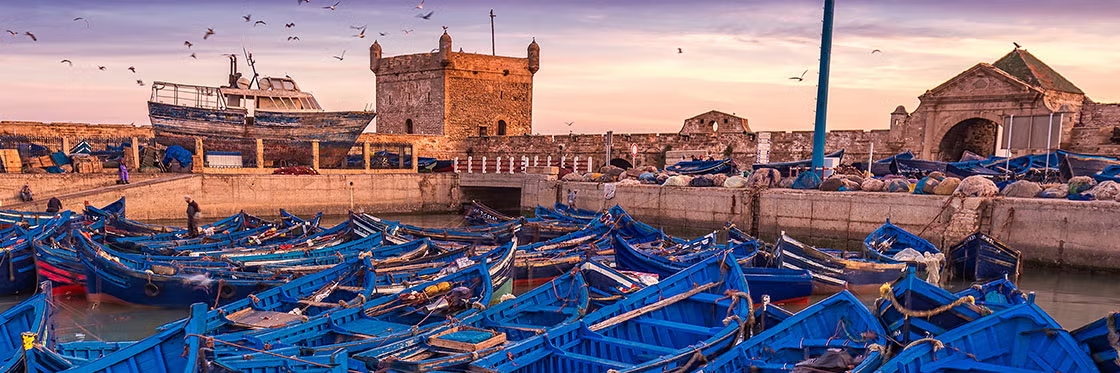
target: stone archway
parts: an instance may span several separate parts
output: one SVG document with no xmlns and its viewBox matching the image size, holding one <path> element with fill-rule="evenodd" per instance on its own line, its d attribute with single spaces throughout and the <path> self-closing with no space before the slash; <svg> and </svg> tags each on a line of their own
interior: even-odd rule
<svg viewBox="0 0 1120 373">
<path fill-rule="evenodd" d="M 939 153 L 938 160 L 949 162 L 958 162 L 966 150 L 985 157 L 994 155 L 999 124 L 990 120 L 981 118 L 970 118 L 957 123 L 948 130 L 942 137 L 939 143 Z"/>
</svg>

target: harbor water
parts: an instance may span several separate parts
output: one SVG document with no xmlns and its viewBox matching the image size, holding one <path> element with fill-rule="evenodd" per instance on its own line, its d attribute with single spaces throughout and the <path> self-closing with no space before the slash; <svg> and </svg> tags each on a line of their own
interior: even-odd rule
<svg viewBox="0 0 1120 373">
<path fill-rule="evenodd" d="M 1120 309 L 1120 287 L 1112 286 L 1115 273 L 1084 272 L 1044 267 L 1034 267 L 1027 265 L 1018 283 L 1020 290 L 1036 293 L 1036 302 L 1064 327 L 1071 330 Z M 117 341 L 138 339 L 151 335 L 158 326 L 187 316 L 187 310 L 144 308 L 111 304 L 95 304 L 88 302 L 81 295 L 61 294 L 56 296 L 55 333 L 58 341 L 93 340 Z M 425 227 L 460 227 L 465 225 L 461 216 L 452 214 L 414 215 L 378 214 L 384 218 Z M 697 237 L 719 227 L 704 228 L 664 226 L 666 232 L 679 237 L 688 238 Z M 27 296 L 0 297 L 0 309 L 11 307 Z M 332 225 L 342 221 L 345 217 L 324 217 L 322 225 Z M 878 294 L 858 294 L 866 304 L 872 305 L 877 295 Z M 968 283 L 953 283 L 945 286 L 953 290 L 967 287 Z M 165 221 L 155 223 L 182 225 L 184 221 Z M 789 310 L 797 310 L 807 305 L 788 305 Z M 517 293 L 527 289 L 513 289 Z M 814 296 L 813 301 L 821 298 Z"/>
</svg>

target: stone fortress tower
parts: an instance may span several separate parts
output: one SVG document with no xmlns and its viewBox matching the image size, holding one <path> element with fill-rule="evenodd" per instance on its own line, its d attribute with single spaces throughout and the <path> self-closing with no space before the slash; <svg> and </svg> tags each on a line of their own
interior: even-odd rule
<svg viewBox="0 0 1120 373">
<path fill-rule="evenodd" d="M 446 31 L 440 36 L 438 49 L 428 53 L 382 57 L 382 46 L 376 41 L 370 46 L 370 69 L 376 76 L 376 91 L 377 133 L 440 135 L 456 141 L 472 136 L 513 136 L 530 134 L 532 130 L 532 108 L 533 76 L 539 70 L 540 49 L 535 40 L 529 44 L 526 58 L 498 56 L 453 51 L 451 37 Z"/>
</svg>

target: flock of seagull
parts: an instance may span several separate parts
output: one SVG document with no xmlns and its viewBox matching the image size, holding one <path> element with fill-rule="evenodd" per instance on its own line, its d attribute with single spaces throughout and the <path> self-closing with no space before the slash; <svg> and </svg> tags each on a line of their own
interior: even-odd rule
<svg viewBox="0 0 1120 373">
<path fill-rule="evenodd" d="M 414 17 L 430 21 L 435 12 L 431 11 L 423 12 L 426 0 L 421 0 L 414 8 L 422 11 Z M 27 36 L 32 42 L 39 42 L 38 38 L 32 31 L 16 31 L 8 29 L 4 30 L 13 37 Z M 269 24 L 264 20 L 254 20 L 251 14 L 246 14 L 241 16 L 245 23 L 251 23 L 252 27 L 265 26 Z M 350 26 L 350 29 L 356 30 L 352 37 L 357 38 L 365 38 L 367 26 Z M 196 44 L 186 39 L 182 44 L 190 51 L 189 58 L 198 59 L 197 55 L 191 48 Z M 330 12 L 336 11 L 342 4 L 342 0 L 320 7 Z M 208 40 L 217 34 L 214 28 L 207 28 L 203 35 L 201 40 Z M 90 22 L 84 17 L 75 17 L 74 22 L 83 22 L 86 28 L 90 29 Z M 347 51 L 343 50 L 339 55 L 330 56 L 339 61 L 343 61 Z M 70 67 L 75 66 L 71 59 L 63 59 L 58 63 L 66 64 Z M 296 27 L 296 22 L 286 22 L 284 25 L 287 30 Z M 286 41 L 300 41 L 300 37 L 296 35 L 289 35 Z M 401 29 L 402 33 L 406 36 L 412 35 L 413 29 Z M 297 5 L 309 4 L 312 0 L 297 0 Z M 145 86 L 143 79 L 136 79 L 135 83 L 139 86 Z M 103 65 L 96 65 L 99 71 L 106 71 L 107 67 Z M 130 66 L 126 69 L 133 73 L 137 73 L 135 66 Z M 378 35 L 385 37 L 392 34 L 389 32 L 379 32 Z M 444 26 L 445 31 L 448 26 Z"/>
</svg>

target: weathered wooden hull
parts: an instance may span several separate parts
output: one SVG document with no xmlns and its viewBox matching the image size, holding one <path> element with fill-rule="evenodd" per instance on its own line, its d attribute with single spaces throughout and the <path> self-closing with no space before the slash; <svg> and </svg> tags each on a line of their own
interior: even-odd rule
<svg viewBox="0 0 1120 373">
<path fill-rule="evenodd" d="M 319 140 L 320 166 L 341 165 L 357 138 L 374 117 L 376 113 L 361 111 L 331 112 L 281 112 L 255 111 L 252 125 L 246 123 L 246 111 L 242 109 L 207 109 L 148 102 L 150 119 L 154 129 L 156 141 L 165 145 L 179 145 L 194 152 L 196 138 L 202 138 L 204 150 L 241 152 L 243 159 L 254 160 L 256 156 L 256 139 L 262 139 L 265 145 L 264 158 L 266 164 L 279 165 L 311 165 L 311 141 Z"/>
</svg>

